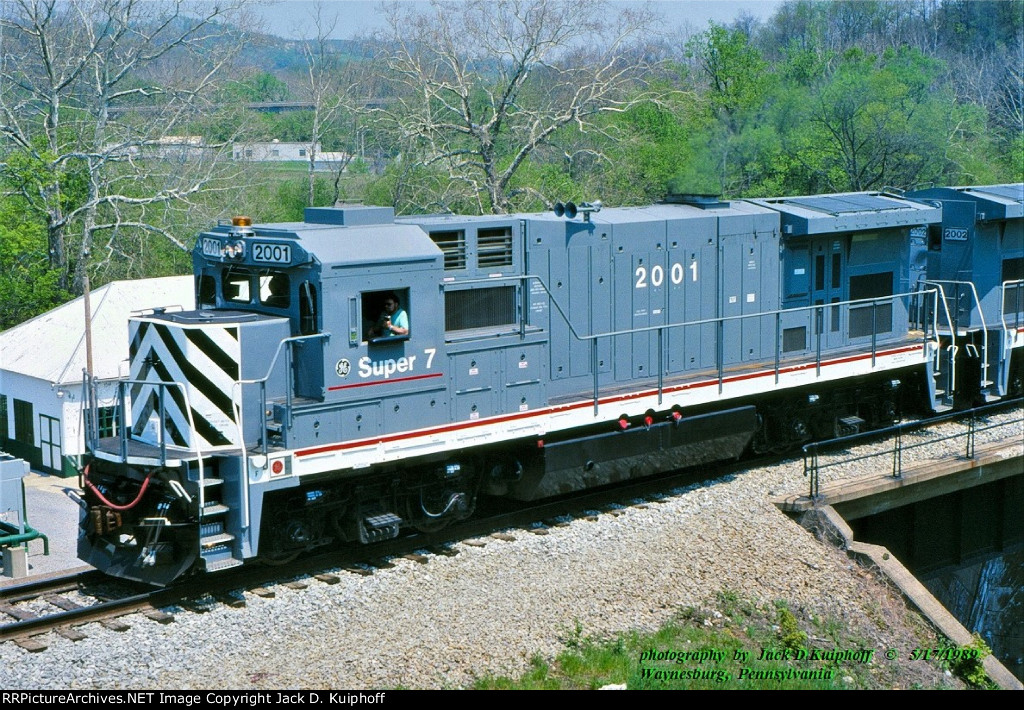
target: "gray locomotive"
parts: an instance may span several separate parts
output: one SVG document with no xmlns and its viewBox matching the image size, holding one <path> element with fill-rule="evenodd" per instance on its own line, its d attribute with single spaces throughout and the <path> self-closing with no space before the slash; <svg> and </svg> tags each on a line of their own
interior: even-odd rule
<svg viewBox="0 0 1024 710">
<path fill-rule="evenodd" d="M 157 584 L 238 565 L 249 559 L 284 560 L 317 546 L 366 543 L 393 538 L 405 527 L 434 531 L 471 514 L 480 495 L 532 501 L 677 467 L 731 458 L 891 423 L 914 396 L 935 410 L 1019 389 L 1024 338 L 1022 185 L 920 194 L 917 199 L 878 192 L 724 202 L 709 196 L 673 196 L 662 204 L 638 208 L 556 205 L 555 213 L 472 217 L 437 215 L 396 218 L 389 207 L 310 208 L 303 223 L 256 225 L 241 217 L 201 234 L 193 252 L 198 310 L 157 310 L 131 319 L 130 375 L 119 386 L 117 435 L 101 439 L 92 425 L 79 556 L 109 574 Z M 974 212 L 950 226 L 950 202 L 976 204 Z"/>
</svg>

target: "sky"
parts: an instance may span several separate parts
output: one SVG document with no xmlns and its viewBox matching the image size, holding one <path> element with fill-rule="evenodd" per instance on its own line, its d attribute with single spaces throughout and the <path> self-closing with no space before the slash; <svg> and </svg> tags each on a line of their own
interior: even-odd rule
<svg viewBox="0 0 1024 710">
<path fill-rule="evenodd" d="M 781 0 L 657 0 L 646 4 L 663 17 L 666 30 L 691 28 L 699 31 L 705 29 L 709 20 L 724 24 L 729 23 L 744 12 L 762 20 L 768 18 L 780 4 Z M 368 0 L 323 0 L 327 18 L 338 15 L 338 22 L 332 38 L 347 39 L 383 28 L 381 2 Z M 287 38 L 299 38 L 309 33 L 312 26 L 311 15 L 317 3 L 307 0 L 279 0 L 257 7 L 256 11 L 265 20 L 267 32 Z M 645 3 L 611 0 L 610 5 L 639 6 Z M 423 0 L 403 0 L 402 4 L 428 4 Z"/>
</svg>

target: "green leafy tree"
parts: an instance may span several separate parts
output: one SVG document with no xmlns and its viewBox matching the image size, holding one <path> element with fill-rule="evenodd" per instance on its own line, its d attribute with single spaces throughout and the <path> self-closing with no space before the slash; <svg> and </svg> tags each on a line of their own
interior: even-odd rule
<svg viewBox="0 0 1024 710">
<path fill-rule="evenodd" d="M 59 273 L 50 267 L 47 251 L 47 237 L 44 224 L 40 221 L 26 220 L 27 207 L 22 199 L 16 197 L 0 200 L 0 305 L 0 330 L 4 330 L 60 304 L 70 295 L 59 287 Z"/>
<path fill-rule="evenodd" d="M 758 169 L 751 173 L 751 169 L 771 160 L 771 156 L 762 155 L 767 146 L 773 145 L 771 127 L 764 124 L 765 112 L 770 98 L 777 89 L 777 81 L 770 65 L 752 44 L 746 33 L 712 23 L 709 29 L 691 40 L 686 46 L 686 55 L 694 64 L 693 79 L 702 85 L 707 119 L 704 126 L 698 126 L 693 136 L 694 152 L 703 155 L 674 181 L 682 187 L 688 185 L 697 190 L 732 195 L 750 193 L 752 184 L 760 181 Z M 713 174 L 718 179 L 710 185 L 707 177 Z"/>
<path fill-rule="evenodd" d="M 249 103 L 279 102 L 286 101 L 290 98 L 290 92 L 288 84 L 271 73 L 266 71 L 258 71 L 245 78 L 227 83 L 222 93 L 222 100 Z"/>
<path fill-rule="evenodd" d="M 970 145 L 983 127 L 978 124 L 978 114 L 959 104 L 941 82 L 943 63 L 927 57 L 917 50 L 906 49 L 877 56 L 857 50 L 847 51 L 835 71 L 809 93 L 805 128 L 795 142 L 796 149 L 817 180 L 815 187 L 830 191 L 879 189 L 884 186 L 909 187 L 925 182 L 944 180 L 962 173 L 956 151 L 970 150 Z"/>
</svg>

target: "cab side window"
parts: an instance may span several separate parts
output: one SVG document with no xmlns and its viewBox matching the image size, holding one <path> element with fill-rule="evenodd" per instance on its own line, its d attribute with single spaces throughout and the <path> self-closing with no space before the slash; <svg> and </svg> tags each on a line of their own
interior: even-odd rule
<svg viewBox="0 0 1024 710">
<path fill-rule="evenodd" d="M 299 326 L 301 335 L 308 335 L 318 333 L 317 298 L 317 293 L 316 286 L 308 281 L 303 281 L 299 288 L 299 309 L 300 319 Z"/>
<path fill-rule="evenodd" d="M 407 338 L 411 333 L 412 326 L 408 300 L 408 289 L 381 290 L 361 293 L 361 301 L 364 339 L 368 342 L 386 342 L 401 338 Z"/>
<path fill-rule="evenodd" d="M 204 274 L 199 278 L 198 291 L 198 304 L 200 308 L 213 308 L 216 304 L 216 281 L 213 275 Z"/>
</svg>

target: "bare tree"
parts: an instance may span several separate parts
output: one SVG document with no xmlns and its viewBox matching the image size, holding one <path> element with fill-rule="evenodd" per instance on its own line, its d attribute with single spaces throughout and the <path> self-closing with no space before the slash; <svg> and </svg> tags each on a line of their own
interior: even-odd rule
<svg viewBox="0 0 1024 710">
<path fill-rule="evenodd" d="M 389 11 L 390 30 L 383 39 L 395 95 L 377 111 L 394 127 L 401 149 L 401 160 L 416 164 L 403 169 L 408 177 L 421 169 L 432 181 L 444 183 L 446 194 L 455 189 L 481 212 L 504 213 L 523 190 L 514 188 L 513 177 L 540 146 L 549 144 L 558 131 L 570 125 L 581 131 L 601 131 L 600 114 L 624 110 L 654 96 L 644 86 L 651 69 L 641 43 L 651 34 L 653 16 L 643 11 L 618 11 L 598 0 L 496 0 L 470 0 L 466 2 L 432 2 L 429 11 L 395 4 Z"/>
<path fill-rule="evenodd" d="M 318 155 L 327 132 L 342 108 L 344 96 L 339 69 L 340 62 L 330 37 L 338 23 L 338 14 L 326 17 L 323 3 L 318 1 L 311 13 L 316 36 L 302 40 L 301 48 L 306 64 L 306 80 L 305 89 L 312 106 L 312 121 L 310 135 L 310 145 L 307 153 L 308 163 L 308 206 L 314 206 L 315 173 Z M 345 164 L 337 167 L 336 192 Z"/>
<path fill-rule="evenodd" d="M 183 250 L 188 247 L 157 221 L 153 212 L 175 201 L 186 200 L 212 185 L 223 146 L 208 146 L 189 134 L 197 117 L 210 108 L 204 102 L 242 41 L 225 25 L 243 0 L 228 0 L 220 4 L 123 0 L 12 0 L 0 14 L 0 147 L 6 155 L 2 166 L 7 178 L 47 224 L 51 267 L 59 271 L 61 288 L 79 288 L 98 233 L 108 232 L 107 251 L 115 251 L 117 235 L 129 229 L 161 234 Z M 72 236 L 78 251 L 74 259 L 67 254 Z"/>
</svg>

